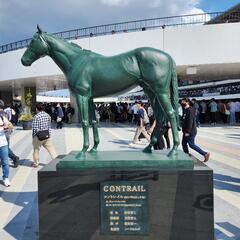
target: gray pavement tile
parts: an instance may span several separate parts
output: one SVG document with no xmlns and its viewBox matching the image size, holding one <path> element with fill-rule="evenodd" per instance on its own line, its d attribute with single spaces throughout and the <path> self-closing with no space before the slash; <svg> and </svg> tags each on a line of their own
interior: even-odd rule
<svg viewBox="0 0 240 240">
<path fill-rule="evenodd" d="M 9 240 L 13 239 L 24 240 L 38 240 L 38 218 L 37 195 L 36 191 L 24 191 L 24 189 L 34 189 L 36 182 L 32 180 L 36 177 L 36 173 L 32 172 L 27 179 L 21 192 L 15 193 L 10 193 L 2 195 L 5 188 L 0 185 L 0 196 L 4 196 L 4 200 L 12 202 L 15 204 L 9 216 L 10 222 L 4 227 L 4 231 L 0 231 L 0 239 Z M 238 151 L 237 144 L 239 144 L 239 138 L 240 126 L 223 126 L 211 127 L 205 126 L 199 129 L 197 138 L 199 145 L 206 144 L 210 151 L 227 155 L 233 162 L 240 161 L 240 159 L 234 157 Z M 227 199 L 222 199 L 221 194 L 214 197 L 215 211 L 215 232 L 217 240 L 240 240 L 240 207 L 233 206 Z M 114 124 L 102 123 L 99 129 L 101 142 L 99 146 L 99 150 L 121 150 L 125 151 L 136 150 L 128 146 L 132 140 L 135 130 L 135 126 L 123 124 Z M 239 190 L 240 186 L 240 170 L 229 164 L 223 161 L 225 159 L 210 159 L 208 166 L 214 170 L 214 185 L 216 190 L 224 191 L 238 197 L 240 202 Z M 63 154 L 67 152 L 67 147 L 72 144 L 75 146 L 82 142 L 82 132 L 77 125 L 67 125 L 64 130 L 53 130 L 53 141 L 58 154 Z M 14 143 L 14 138 L 17 138 L 22 133 L 21 130 L 16 130 L 12 137 L 13 142 L 12 149 L 23 159 L 22 164 L 29 167 L 31 159 L 25 159 L 29 154 L 32 148 L 31 143 L 31 131 L 22 139 Z M 41 158 L 42 164 L 46 164 L 50 161 L 50 157 L 46 151 L 42 150 L 40 154 Z M 227 146 L 232 150 L 232 154 L 227 154 L 222 149 Z M 14 178 L 17 172 L 21 167 L 17 169 L 11 169 L 11 177 Z M 72 143 L 66 143 L 69 134 L 73 134 Z M 93 141 L 91 133 L 90 135 L 90 141 Z M 138 149 L 145 146 L 138 146 Z M 19 211 L 18 207 L 23 208 Z"/>
</svg>

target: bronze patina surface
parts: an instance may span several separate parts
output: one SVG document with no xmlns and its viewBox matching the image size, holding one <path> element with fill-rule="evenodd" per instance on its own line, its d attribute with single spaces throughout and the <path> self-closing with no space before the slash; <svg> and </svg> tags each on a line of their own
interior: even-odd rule
<svg viewBox="0 0 240 240">
<path fill-rule="evenodd" d="M 38 59 L 47 55 L 57 64 L 66 76 L 70 90 L 76 98 L 81 116 L 84 140 L 82 150 L 76 155 L 77 159 L 85 159 L 86 153 L 89 147 L 89 125 L 92 124 L 94 139 L 94 145 L 89 153 L 96 153 L 99 142 L 98 130 L 94 108 L 93 98 L 110 95 L 122 92 L 132 88 L 138 85 L 142 87 L 144 91 L 149 98 L 156 118 L 156 126 L 152 134 L 151 140 L 149 144 L 143 151 L 146 153 L 151 153 L 153 145 L 155 144 L 159 136 L 164 114 L 166 114 L 171 124 L 171 128 L 173 136 L 173 147 L 167 155 L 175 159 L 178 152 L 177 149 L 180 143 L 178 133 L 179 126 L 178 111 L 178 87 L 175 62 L 170 55 L 160 50 L 148 47 L 138 48 L 128 52 L 113 56 L 108 57 L 83 49 L 76 44 L 66 41 L 44 32 L 38 26 L 38 30 L 21 59 L 23 66 L 29 66 Z"/>
<path fill-rule="evenodd" d="M 179 151 L 174 159 L 167 156 L 167 150 L 155 152 L 151 154 L 143 153 L 139 151 L 100 151 L 96 154 L 86 153 L 86 160 L 78 161 L 75 156 L 79 153 L 73 151 L 64 157 L 57 165 L 56 169 L 97 169 L 101 168 L 128 169 L 156 169 L 161 170 L 168 169 L 176 169 L 174 170 L 183 169 L 193 169 L 193 162 L 191 158 L 187 155 L 181 151 Z"/>
</svg>

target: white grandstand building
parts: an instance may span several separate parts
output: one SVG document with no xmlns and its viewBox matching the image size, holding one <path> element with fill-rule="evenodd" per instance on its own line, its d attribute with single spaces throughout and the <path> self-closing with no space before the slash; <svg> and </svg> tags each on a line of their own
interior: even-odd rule
<svg viewBox="0 0 240 240">
<path fill-rule="evenodd" d="M 135 48 L 147 46 L 157 48 L 167 52 L 172 56 L 176 63 L 179 82 L 179 89 L 180 97 L 187 96 L 201 99 L 218 98 L 240 98 L 240 14 L 240 4 L 223 13 L 212 13 L 167 17 L 104 25 L 56 33 L 56 35 L 73 42 L 86 49 L 108 56 L 125 52 Z M 36 101 L 49 102 L 66 102 L 70 101 L 70 94 L 66 91 L 67 83 L 61 71 L 55 63 L 48 57 L 43 58 L 35 62 L 32 66 L 27 68 L 22 65 L 20 60 L 25 50 L 31 39 L 27 39 L 20 41 L 0 46 L 0 98 L 7 102 L 23 99 L 26 91 L 30 90 Z M 110 98 L 97 99 L 94 101 L 133 101 L 140 98 L 143 94 L 139 88 L 133 92 L 120 96 L 114 96 Z"/>
</svg>

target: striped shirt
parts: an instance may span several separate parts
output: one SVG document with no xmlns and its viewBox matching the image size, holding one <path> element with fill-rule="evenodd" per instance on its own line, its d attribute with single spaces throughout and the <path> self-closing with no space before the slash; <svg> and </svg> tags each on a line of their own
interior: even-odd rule
<svg viewBox="0 0 240 240">
<path fill-rule="evenodd" d="M 45 130 L 49 130 L 50 136 L 51 134 L 51 117 L 46 112 L 42 111 L 38 113 L 34 116 L 32 123 L 32 135 L 33 137 L 36 136 L 37 132 Z"/>
</svg>

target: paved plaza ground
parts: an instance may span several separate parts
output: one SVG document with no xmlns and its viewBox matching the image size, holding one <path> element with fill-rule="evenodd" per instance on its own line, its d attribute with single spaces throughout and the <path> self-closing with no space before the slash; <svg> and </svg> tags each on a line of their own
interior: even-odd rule
<svg viewBox="0 0 240 240">
<path fill-rule="evenodd" d="M 214 170 L 214 199 L 215 221 L 215 235 L 217 240 L 240 240 L 240 126 L 205 126 L 198 129 L 197 143 L 205 149 L 211 152 L 211 158 L 207 165 Z M 37 192 L 37 170 L 30 167 L 32 159 L 31 131 L 24 131 L 17 128 L 14 133 L 11 140 L 11 146 L 15 153 L 21 157 L 21 165 L 17 169 L 13 168 L 10 169 L 10 178 L 12 183 L 12 187 L 6 188 L 0 183 L 0 240 L 9 240 L 13 239 L 22 240 L 33 240 L 38 239 L 38 221 Z M 102 123 L 100 129 L 101 142 L 99 146 L 99 151 L 108 150 L 115 150 L 130 151 L 143 148 L 145 145 L 140 145 L 128 146 L 133 137 L 135 129 L 134 126 L 119 124 Z M 58 154 L 65 154 L 71 151 L 80 149 L 82 142 L 82 130 L 75 125 L 69 125 L 60 130 L 53 130 L 53 140 Z M 45 150 L 41 150 L 41 165 L 39 169 L 50 161 L 50 158 Z M 196 157 L 202 159 L 202 157 L 193 152 Z"/>
</svg>

